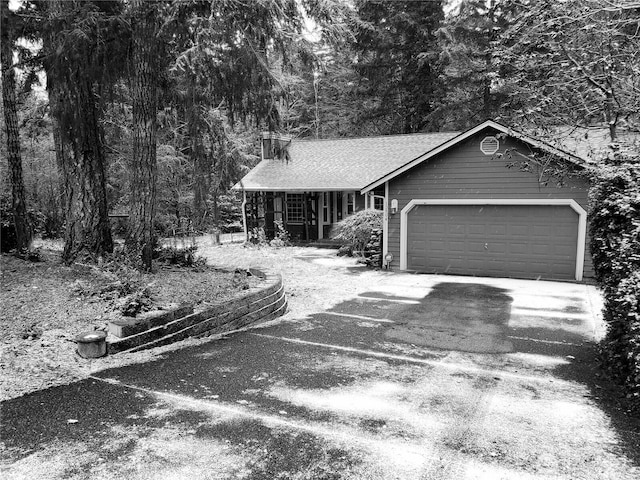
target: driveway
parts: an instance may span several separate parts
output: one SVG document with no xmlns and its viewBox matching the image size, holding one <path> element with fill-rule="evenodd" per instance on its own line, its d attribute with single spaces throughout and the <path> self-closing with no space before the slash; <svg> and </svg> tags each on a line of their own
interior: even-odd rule
<svg viewBox="0 0 640 480">
<path fill-rule="evenodd" d="M 82 381 L 2 402 L 3 478 L 256 479 L 630 479 L 639 477 L 640 426 L 617 410 L 595 368 L 593 341 L 601 332 L 598 316 L 600 298 L 594 288 L 580 284 L 371 272 L 335 260 L 327 251 L 297 250 L 295 262 L 304 262 L 338 273 L 344 281 L 339 302 L 327 297 L 323 307 L 303 315 L 304 294 L 315 281 L 317 292 L 333 292 L 337 285 L 324 285 L 320 276 L 292 284 L 292 313 L 279 322 L 209 341 L 192 342 L 183 348 L 165 351 L 151 362 L 99 372 Z"/>
</svg>

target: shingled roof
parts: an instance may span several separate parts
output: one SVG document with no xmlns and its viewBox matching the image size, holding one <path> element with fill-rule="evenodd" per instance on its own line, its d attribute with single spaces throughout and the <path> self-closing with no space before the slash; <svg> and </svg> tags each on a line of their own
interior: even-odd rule
<svg viewBox="0 0 640 480">
<path fill-rule="evenodd" d="M 263 160 L 234 187 L 249 191 L 331 191 L 361 190 L 365 186 L 403 165 L 457 136 L 459 132 L 430 133 L 324 140 L 294 140 L 289 147 L 289 160 Z"/>
<path fill-rule="evenodd" d="M 517 132 L 492 120 L 488 120 L 464 132 L 446 132 L 319 140 L 293 140 L 288 148 L 289 158 L 285 160 L 263 160 L 240 181 L 233 188 L 251 191 L 370 191 L 385 181 L 486 128 L 497 130 L 574 163 L 583 164 L 585 160 L 603 155 L 609 144 L 606 136 L 596 129 L 585 133 L 574 128 L 569 131 L 559 131 L 544 140 Z"/>
</svg>

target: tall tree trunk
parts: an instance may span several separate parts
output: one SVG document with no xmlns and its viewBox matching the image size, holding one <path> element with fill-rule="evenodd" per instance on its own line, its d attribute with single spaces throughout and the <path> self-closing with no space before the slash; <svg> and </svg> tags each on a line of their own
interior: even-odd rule
<svg viewBox="0 0 640 480">
<path fill-rule="evenodd" d="M 60 32 L 52 32 L 45 46 L 49 55 L 47 63 L 47 87 L 52 115 L 56 122 L 56 156 L 63 180 L 64 196 L 65 229 L 63 259 L 69 263 L 81 255 L 88 255 L 93 261 L 114 249 L 108 217 L 106 186 L 105 160 L 99 116 L 98 100 L 90 75 L 83 69 L 90 60 L 59 58 L 57 38 Z M 67 13 L 75 5 L 56 0 L 49 3 L 49 13 L 54 19 Z"/>
<path fill-rule="evenodd" d="M 151 269 L 153 248 L 153 227 L 156 193 L 157 171 L 156 141 L 157 91 L 156 79 L 157 29 L 156 4 L 142 0 L 134 0 L 132 4 L 134 21 L 133 30 L 133 78 L 132 89 L 133 111 L 133 157 L 131 167 L 131 191 L 130 220 L 127 244 L 140 256 L 143 268 L 147 270 Z"/>
<path fill-rule="evenodd" d="M 10 39 L 10 32 L 3 33 L 1 50 L 2 76 L 2 92 L 7 143 L 7 150 L 8 162 L 11 176 L 12 196 L 12 208 L 18 249 L 28 249 L 31 243 L 32 232 L 27 215 L 19 134 L 15 88 L 15 73 L 12 65 L 13 61 L 12 41 Z M 3 2 L 1 8 L 7 8 L 7 5 Z"/>
<path fill-rule="evenodd" d="M 203 113 L 201 103 L 196 99 L 195 91 L 196 87 L 195 82 L 192 82 L 189 87 L 191 89 L 189 106 L 190 110 L 187 114 L 189 141 L 190 145 L 191 159 L 193 163 L 193 179 L 194 199 L 193 203 L 194 217 L 194 228 L 197 230 L 203 230 L 207 213 L 207 202 L 211 185 L 212 163 L 208 154 L 207 150 L 203 144 L 205 133 L 203 126 L 204 120 L 202 117 Z"/>
</svg>

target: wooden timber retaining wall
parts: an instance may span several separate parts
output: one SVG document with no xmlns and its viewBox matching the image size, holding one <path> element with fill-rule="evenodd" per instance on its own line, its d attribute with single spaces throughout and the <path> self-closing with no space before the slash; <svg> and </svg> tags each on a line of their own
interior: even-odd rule
<svg viewBox="0 0 640 480">
<path fill-rule="evenodd" d="M 209 306 L 204 310 L 174 319 L 175 315 L 166 315 L 167 322 L 159 325 L 154 325 L 157 321 L 146 323 L 150 328 L 138 332 L 114 341 L 107 341 L 107 353 L 132 352 L 169 344 L 190 337 L 202 337 L 238 329 L 259 321 L 264 321 L 276 318 L 284 314 L 287 307 L 286 298 L 281 275 L 266 275 L 265 285 L 240 297 L 222 303 Z"/>
</svg>

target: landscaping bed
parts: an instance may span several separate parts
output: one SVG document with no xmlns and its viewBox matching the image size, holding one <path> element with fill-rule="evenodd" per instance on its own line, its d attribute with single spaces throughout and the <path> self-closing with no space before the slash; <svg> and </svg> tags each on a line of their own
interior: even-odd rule
<svg viewBox="0 0 640 480">
<path fill-rule="evenodd" d="M 132 358 L 130 354 L 94 360 L 83 359 L 77 356 L 75 338 L 80 333 L 93 330 L 106 330 L 108 321 L 119 318 L 133 318 L 132 314 L 174 307 L 178 304 L 193 304 L 196 311 L 210 304 L 219 303 L 242 294 L 262 281 L 242 271 L 223 270 L 204 265 L 185 267 L 173 265 L 159 265 L 155 273 L 141 274 L 128 270 L 113 272 L 92 266 L 77 264 L 68 267 L 60 262 L 59 251 L 47 250 L 42 252 L 41 261 L 31 262 L 3 254 L 0 259 L 2 272 L 2 311 L 0 315 L 0 324 L 3 334 L 0 344 L 0 401 L 35 390 L 81 378 L 97 366 L 116 366 L 134 361 L 143 361 L 154 353 L 142 352 Z"/>
</svg>

